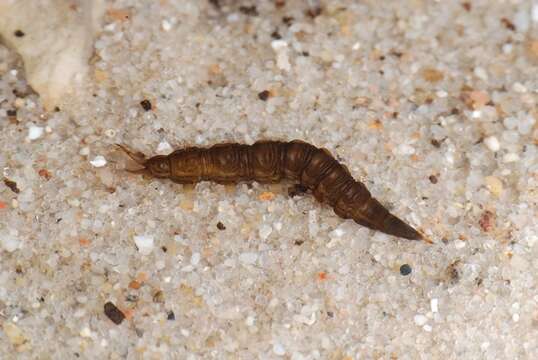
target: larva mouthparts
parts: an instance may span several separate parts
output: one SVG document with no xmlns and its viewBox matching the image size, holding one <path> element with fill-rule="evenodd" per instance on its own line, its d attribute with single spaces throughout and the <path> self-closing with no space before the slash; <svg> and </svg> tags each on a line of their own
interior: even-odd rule
<svg viewBox="0 0 538 360">
<path fill-rule="evenodd" d="M 141 168 L 136 170 L 128 169 L 126 168 L 125 170 L 132 173 L 139 174 L 144 174 L 148 173 L 147 169 L 146 168 L 146 163 L 147 159 L 146 159 L 145 155 L 139 152 L 134 152 L 124 145 L 120 144 L 115 144 L 118 148 L 124 152 L 128 157 L 136 163 L 136 164 L 141 166 Z"/>
</svg>

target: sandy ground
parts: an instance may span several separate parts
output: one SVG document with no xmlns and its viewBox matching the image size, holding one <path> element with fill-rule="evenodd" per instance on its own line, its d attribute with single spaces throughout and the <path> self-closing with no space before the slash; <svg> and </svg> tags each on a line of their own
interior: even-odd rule
<svg viewBox="0 0 538 360">
<path fill-rule="evenodd" d="M 538 359 L 538 224 L 537 220 L 538 172 L 538 3 L 530 1 L 323 1 L 318 9 L 315 1 L 109 1 L 103 32 L 97 37 L 88 84 L 54 112 L 44 112 L 39 96 L 27 86 L 21 61 L 12 51 L 0 45 L 0 161 L 4 183 L 0 183 L 0 359 L 255 359 Z M 140 177 L 121 170 L 123 158 L 112 145 L 120 142 L 151 155 L 188 145 L 209 145 L 224 141 L 252 143 L 259 139 L 289 140 L 298 138 L 329 149 L 394 213 L 425 233 L 434 244 L 396 239 L 337 217 L 330 208 L 307 196 L 290 198 L 284 185 L 240 184 L 232 187 L 203 182 L 194 187 Z"/>
</svg>

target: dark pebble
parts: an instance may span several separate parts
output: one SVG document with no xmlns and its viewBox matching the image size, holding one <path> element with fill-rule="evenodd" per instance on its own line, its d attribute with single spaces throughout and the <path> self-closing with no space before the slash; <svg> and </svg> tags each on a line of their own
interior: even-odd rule
<svg viewBox="0 0 538 360">
<path fill-rule="evenodd" d="M 271 35 L 272 38 L 276 40 L 282 39 L 282 37 L 276 29 Z"/>
<path fill-rule="evenodd" d="M 159 290 L 158 290 L 154 293 L 153 298 L 153 302 L 156 303 L 164 303 L 165 301 L 164 295 L 163 291 Z"/>
<path fill-rule="evenodd" d="M 288 190 L 288 195 L 291 197 L 299 196 L 300 195 L 304 195 L 308 190 L 308 188 L 304 186 L 299 184 L 295 184 L 295 185 L 290 187 Z"/>
<path fill-rule="evenodd" d="M 401 275 L 406 276 L 410 274 L 411 274 L 412 270 L 411 266 L 407 264 L 403 264 L 402 266 L 401 264 L 400 271 Z"/>
<path fill-rule="evenodd" d="M 13 181 L 6 178 L 4 178 L 4 184 L 12 191 L 17 194 L 20 193 L 20 189 L 18 188 L 17 183 Z"/>
<path fill-rule="evenodd" d="M 250 16 L 257 16 L 259 15 L 257 9 L 255 5 L 251 5 L 253 6 L 241 6 L 239 7 L 239 11 L 244 14 Z"/>
<path fill-rule="evenodd" d="M 139 298 L 137 295 L 133 294 L 128 294 L 125 296 L 125 300 L 129 302 L 137 302 Z"/>
<path fill-rule="evenodd" d="M 17 110 L 13 109 L 9 109 L 8 111 L 7 109 L 7 115 L 10 117 L 15 117 L 17 114 Z"/>
<path fill-rule="evenodd" d="M 506 18 L 502 18 L 501 21 L 502 24 L 508 29 L 512 31 L 514 31 L 516 30 L 516 26 L 509 20 Z"/>
<path fill-rule="evenodd" d="M 167 319 L 170 320 L 175 320 L 175 315 L 173 311 L 169 311 L 167 314 Z"/>
<path fill-rule="evenodd" d="M 145 99 L 141 101 L 140 104 L 145 111 L 150 111 L 152 109 L 152 105 L 150 101 L 146 99 Z"/>
<path fill-rule="evenodd" d="M 429 175 L 429 181 L 433 184 L 437 184 L 438 180 L 436 176 L 435 175 L 431 175 L 430 177 Z"/>
<path fill-rule="evenodd" d="M 431 143 L 434 147 L 439 148 L 441 145 L 440 141 L 436 140 L 437 139 L 433 139 L 432 138 Z"/>
<path fill-rule="evenodd" d="M 24 32 L 20 30 L 16 30 L 14 33 L 15 36 L 17 37 L 21 37 L 25 36 L 25 33 Z"/>
<path fill-rule="evenodd" d="M 294 18 L 289 16 L 286 16 L 282 18 L 283 23 L 287 25 L 288 26 L 290 26 L 293 22 Z"/>
<path fill-rule="evenodd" d="M 216 226 L 218 226 L 216 227 L 220 230 L 224 230 L 226 229 L 225 225 L 221 222 L 219 221 Z"/>
<path fill-rule="evenodd" d="M 266 101 L 269 97 L 270 94 L 268 90 L 265 90 L 263 91 L 258 94 L 258 98 L 263 101 Z"/>
<path fill-rule="evenodd" d="M 316 7 L 309 9 L 306 13 L 306 15 L 312 18 L 316 18 L 317 16 L 321 15 L 322 11 L 322 8 L 320 7 Z"/>
<path fill-rule="evenodd" d="M 104 306 L 104 311 L 106 316 L 113 322 L 117 325 L 121 324 L 121 322 L 125 319 L 125 315 L 111 302 L 107 302 Z"/>
</svg>

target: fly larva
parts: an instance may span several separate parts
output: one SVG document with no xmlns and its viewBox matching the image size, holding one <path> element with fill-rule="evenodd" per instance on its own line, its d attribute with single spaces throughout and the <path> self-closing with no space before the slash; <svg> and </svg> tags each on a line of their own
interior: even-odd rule
<svg viewBox="0 0 538 360">
<path fill-rule="evenodd" d="M 175 182 L 183 184 L 211 181 L 222 184 L 229 184 L 244 181 L 256 181 L 262 183 L 269 183 L 287 179 L 297 183 L 298 187 L 311 191 L 316 199 L 331 206 L 336 214 L 345 219 L 352 219 L 359 224 L 388 234 L 412 240 L 423 239 L 421 234 L 398 218 L 393 215 L 374 198 L 363 184 L 353 178 L 347 168 L 336 160 L 327 149 L 321 149 L 298 139 L 290 142 L 270 141 L 259 141 L 251 145 L 232 143 L 218 144 L 208 148 L 192 147 L 177 150 L 168 155 L 159 155 L 147 159 L 142 153 L 135 153 L 121 145 L 117 145 L 143 168 L 131 172 L 144 173 L 157 178 L 168 178 Z"/>
</svg>

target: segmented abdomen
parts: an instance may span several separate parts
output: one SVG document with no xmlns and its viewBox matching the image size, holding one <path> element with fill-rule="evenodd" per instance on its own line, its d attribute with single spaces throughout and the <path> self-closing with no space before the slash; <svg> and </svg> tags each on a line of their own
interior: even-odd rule
<svg viewBox="0 0 538 360">
<path fill-rule="evenodd" d="M 192 183 L 200 181 L 213 181 L 219 183 L 234 183 L 243 181 L 276 182 L 283 178 L 295 181 L 312 191 L 316 199 L 333 207 L 336 214 L 343 218 L 350 218 L 362 225 L 393 235 L 410 239 L 420 239 L 421 235 L 411 227 L 388 212 L 370 193 L 362 183 L 354 180 L 347 169 L 341 164 L 325 149 L 321 149 L 307 143 L 295 140 L 291 142 L 267 141 L 258 142 L 250 146 L 242 144 L 220 144 L 207 148 L 192 147 L 176 151 L 169 155 L 172 180 L 181 183 Z"/>
</svg>

